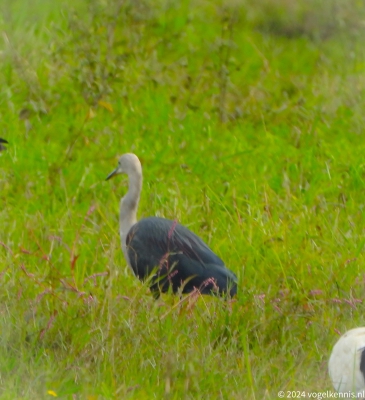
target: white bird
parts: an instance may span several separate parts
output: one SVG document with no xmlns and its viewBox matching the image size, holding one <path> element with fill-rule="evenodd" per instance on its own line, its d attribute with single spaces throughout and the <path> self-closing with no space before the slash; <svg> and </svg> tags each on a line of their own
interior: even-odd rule
<svg viewBox="0 0 365 400">
<path fill-rule="evenodd" d="M 233 297 L 237 291 L 237 276 L 227 268 L 221 259 L 196 235 L 188 229 L 175 221 L 156 217 L 142 218 L 138 223 L 136 215 L 142 187 L 142 169 L 140 161 L 136 155 L 129 153 L 120 156 L 117 168 L 106 178 L 107 180 L 116 175 L 124 173 L 128 175 L 129 181 L 129 189 L 126 195 L 120 201 L 120 233 L 122 249 L 128 265 L 140 280 L 144 280 L 150 276 L 153 271 L 155 272 L 151 280 L 150 289 L 157 299 L 161 292 L 167 292 L 170 288 L 173 292 L 188 293 L 198 289 L 201 294 L 228 294 Z"/>
<path fill-rule="evenodd" d="M 348 331 L 340 338 L 334 346 L 329 361 L 329 373 L 335 390 L 341 393 L 351 393 L 359 399 L 365 399 L 365 327 L 360 327 Z"/>
</svg>

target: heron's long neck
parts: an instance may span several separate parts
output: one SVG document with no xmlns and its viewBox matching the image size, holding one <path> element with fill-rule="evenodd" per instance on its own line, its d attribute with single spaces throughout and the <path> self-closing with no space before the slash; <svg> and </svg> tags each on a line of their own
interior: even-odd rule
<svg viewBox="0 0 365 400">
<path fill-rule="evenodd" d="M 129 189 L 126 195 L 121 199 L 120 208 L 120 233 L 122 242 L 125 246 L 127 235 L 130 229 L 137 221 L 137 210 L 140 197 L 140 193 L 142 188 L 142 175 L 141 171 L 132 171 L 129 175 Z"/>
</svg>

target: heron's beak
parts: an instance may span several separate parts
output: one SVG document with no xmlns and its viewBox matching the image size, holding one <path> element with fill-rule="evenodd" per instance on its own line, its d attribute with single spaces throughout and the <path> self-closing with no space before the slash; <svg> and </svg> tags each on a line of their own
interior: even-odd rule
<svg viewBox="0 0 365 400">
<path fill-rule="evenodd" d="M 118 172 L 118 168 L 117 168 L 107 176 L 106 180 L 108 180 L 112 178 L 113 177 L 118 174 L 119 170 Z"/>
<path fill-rule="evenodd" d="M 0 138 L 0 143 L 3 143 L 8 144 L 7 140 Z"/>
</svg>

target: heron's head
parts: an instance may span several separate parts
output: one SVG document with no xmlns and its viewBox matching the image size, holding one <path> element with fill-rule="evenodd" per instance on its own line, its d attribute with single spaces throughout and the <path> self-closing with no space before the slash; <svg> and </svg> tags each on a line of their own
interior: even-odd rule
<svg viewBox="0 0 365 400">
<path fill-rule="evenodd" d="M 119 158 L 119 159 L 117 168 L 107 176 L 106 180 L 108 180 L 115 176 L 123 173 L 129 175 L 130 173 L 137 172 L 141 172 L 141 165 L 139 160 L 137 156 L 131 153 L 127 153 L 123 155 Z"/>
</svg>

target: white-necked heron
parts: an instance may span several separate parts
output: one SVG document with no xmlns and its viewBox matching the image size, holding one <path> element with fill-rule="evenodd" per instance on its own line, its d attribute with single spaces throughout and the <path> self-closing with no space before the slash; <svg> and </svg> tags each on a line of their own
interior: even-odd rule
<svg viewBox="0 0 365 400">
<path fill-rule="evenodd" d="M 157 299 L 161 292 L 166 292 L 170 290 L 174 293 L 189 293 L 196 290 L 203 294 L 216 294 L 234 296 L 237 291 L 237 276 L 227 268 L 223 262 L 208 246 L 204 241 L 191 231 L 176 221 L 157 217 L 144 218 L 137 222 L 137 211 L 142 185 L 142 169 L 140 161 L 136 155 L 129 153 L 120 156 L 117 168 L 107 176 L 106 180 L 123 173 L 128 175 L 129 181 L 129 189 L 126 195 L 120 201 L 120 233 L 122 248 L 127 263 L 134 273 L 141 281 L 151 276 L 150 290 Z"/>
</svg>

